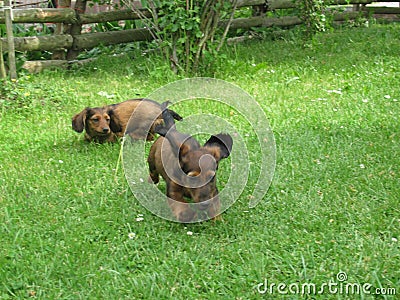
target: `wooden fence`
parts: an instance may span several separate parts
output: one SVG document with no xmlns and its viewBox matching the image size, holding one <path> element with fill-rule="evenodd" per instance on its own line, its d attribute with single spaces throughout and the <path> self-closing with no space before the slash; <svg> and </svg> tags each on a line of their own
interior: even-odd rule
<svg viewBox="0 0 400 300">
<path fill-rule="evenodd" d="M 57 27 L 54 34 L 50 35 L 22 37 L 15 37 L 11 40 L 6 38 L 0 38 L 2 51 L 7 51 L 13 48 L 17 51 L 49 51 L 55 54 L 56 60 L 31 62 L 24 66 L 32 72 L 38 71 L 49 65 L 65 65 L 75 60 L 81 50 L 93 48 L 100 45 L 109 45 L 139 41 L 147 41 L 152 39 L 152 33 L 147 28 L 91 33 L 85 33 L 81 30 L 85 24 L 100 23 L 127 20 L 137 20 L 144 16 L 151 18 L 150 11 L 141 8 L 139 12 L 130 10 L 115 10 L 96 13 L 86 13 L 86 0 L 76 0 L 72 9 L 70 0 L 59 0 L 59 4 L 64 2 L 63 8 L 33 8 L 23 9 L 12 7 L 12 23 L 55 23 Z M 237 7 L 262 7 L 262 14 L 253 16 L 249 18 L 238 18 L 233 20 L 230 29 L 249 29 L 253 27 L 269 27 L 273 26 L 286 27 L 301 24 L 301 20 L 298 16 L 269 17 L 265 14 L 266 10 L 273 11 L 280 9 L 296 8 L 296 1 L 290 0 L 237 0 Z M 335 21 L 343 21 L 356 18 L 362 15 L 366 16 L 372 13 L 377 14 L 390 14 L 400 17 L 400 7 L 371 7 L 366 5 L 373 3 L 369 0 L 335 0 L 334 6 L 346 6 L 346 10 L 332 14 Z M 7 12 L 11 11 L 10 7 L 6 9 L 1 7 L 2 0 L 0 0 L 0 23 L 6 23 Z"/>
</svg>

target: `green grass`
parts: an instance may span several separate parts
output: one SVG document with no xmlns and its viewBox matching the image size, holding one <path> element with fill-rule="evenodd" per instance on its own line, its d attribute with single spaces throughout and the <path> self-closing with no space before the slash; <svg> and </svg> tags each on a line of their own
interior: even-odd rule
<svg viewBox="0 0 400 300">
<path fill-rule="evenodd" d="M 68 71 L 50 71 L 21 78 L 17 86 L 2 95 L 0 121 L 0 299 L 16 299 L 34 297 L 41 299 L 253 299 L 279 297 L 290 299 L 304 298 L 359 299 L 361 295 L 332 294 L 326 289 L 324 295 L 280 295 L 275 288 L 274 295 L 260 295 L 256 288 L 259 283 L 314 284 L 318 287 L 336 281 L 337 272 L 346 272 L 348 278 L 345 283 L 370 283 L 373 288 L 396 288 L 400 294 L 400 214 L 399 210 L 400 144 L 399 130 L 400 98 L 400 25 L 375 25 L 370 28 L 354 28 L 318 36 L 310 48 L 301 48 L 301 41 L 254 41 L 229 48 L 213 69 L 204 75 L 226 80 L 242 88 L 252 95 L 263 108 L 273 128 L 277 146 L 277 164 L 273 183 L 264 200 L 252 210 L 248 208 L 251 188 L 246 189 L 236 203 L 224 213 L 224 222 L 186 225 L 165 221 L 148 212 L 132 195 L 121 168 L 116 171 L 120 144 L 98 145 L 85 143 L 82 136 L 72 131 L 70 123 L 72 116 L 86 106 L 95 106 L 150 94 L 153 90 L 181 78 L 171 73 L 166 64 L 156 57 L 121 57 L 103 58 L 91 65 Z M 194 105 L 178 111 L 184 116 L 202 108 Z M 115 97 L 110 100 L 98 94 L 101 90 Z M 250 151 L 256 147 L 250 136 L 247 140 Z M 241 133 L 252 130 L 245 123 L 240 129 Z M 363 295 L 365 299 L 395 297 Z M 251 156 L 251 166 L 257 167 L 257 157 Z M 231 120 L 240 127 L 241 118 Z M 133 239 L 128 238 L 130 233 L 137 234 Z"/>
</svg>

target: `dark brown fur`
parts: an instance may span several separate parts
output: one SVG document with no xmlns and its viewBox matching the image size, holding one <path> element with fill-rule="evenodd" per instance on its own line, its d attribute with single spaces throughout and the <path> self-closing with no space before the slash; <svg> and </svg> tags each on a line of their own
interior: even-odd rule
<svg viewBox="0 0 400 300">
<path fill-rule="evenodd" d="M 97 107 L 93 108 L 87 107 L 72 118 L 72 129 L 80 133 L 85 131 L 85 140 L 101 143 L 106 142 L 113 142 L 117 140 L 117 137 L 122 137 L 125 133 L 130 135 L 134 139 L 143 139 L 150 140 L 154 139 L 154 129 L 155 125 L 162 123 L 162 118 L 160 104 L 154 101 L 147 99 L 132 99 L 116 104 L 107 105 L 102 107 Z M 183 119 L 176 113 L 172 110 L 173 117 L 179 120 Z M 130 117 L 134 112 L 134 116 L 129 123 Z"/>
<path fill-rule="evenodd" d="M 175 128 L 173 118 L 167 110 L 163 110 L 163 115 L 165 126 L 157 126 L 156 130 L 161 136 L 155 141 L 150 150 L 148 158 L 149 169 L 150 173 L 149 182 L 159 183 L 159 174 L 164 178 L 167 188 L 168 203 L 176 220 L 183 222 L 190 222 L 195 220 L 197 213 L 189 207 L 185 197 L 190 198 L 196 203 L 199 203 L 198 208 L 207 213 L 208 218 L 216 218 L 220 213 L 220 201 L 218 195 L 218 190 L 216 184 L 216 172 L 218 168 L 218 164 L 220 160 L 229 156 L 233 142 L 231 136 L 227 134 L 220 134 L 214 135 L 202 146 L 191 136 L 178 132 Z"/>
</svg>

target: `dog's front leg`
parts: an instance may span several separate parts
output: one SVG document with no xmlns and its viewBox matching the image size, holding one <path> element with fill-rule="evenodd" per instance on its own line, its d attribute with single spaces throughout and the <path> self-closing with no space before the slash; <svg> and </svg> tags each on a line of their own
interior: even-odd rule
<svg viewBox="0 0 400 300">
<path fill-rule="evenodd" d="M 210 218 L 212 218 L 213 221 L 221 221 L 223 220 L 221 215 L 220 212 L 220 206 L 221 208 L 220 200 L 218 196 L 217 196 L 211 201 L 210 206 L 207 211 L 209 219 Z"/>
<path fill-rule="evenodd" d="M 167 188 L 168 204 L 170 207 L 173 214 L 178 221 L 181 222 L 187 223 L 193 220 L 196 214 L 190 207 L 188 203 L 184 199 L 184 193 L 183 188 L 173 183 L 170 183 Z"/>
</svg>

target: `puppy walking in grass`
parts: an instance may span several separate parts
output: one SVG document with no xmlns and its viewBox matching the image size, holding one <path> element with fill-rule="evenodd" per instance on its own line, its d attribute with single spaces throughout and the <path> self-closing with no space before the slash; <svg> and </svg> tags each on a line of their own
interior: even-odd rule
<svg viewBox="0 0 400 300">
<path fill-rule="evenodd" d="M 88 107 L 83 110 L 72 118 L 72 126 L 73 130 L 79 133 L 85 132 L 85 140 L 99 143 L 110 142 L 114 142 L 125 134 L 129 134 L 133 140 L 154 140 L 154 129 L 155 125 L 162 123 L 162 117 L 160 104 L 152 100 L 146 99 L 132 99 L 120 103 L 99 107 L 92 108 Z M 183 118 L 174 111 L 169 111 L 175 120 L 180 120 Z M 135 117 L 130 119 L 133 112 Z"/>
<path fill-rule="evenodd" d="M 178 221 L 183 222 L 190 222 L 194 221 L 206 213 L 207 218 L 216 218 L 220 213 L 220 203 L 216 181 L 216 173 L 219 161 L 229 156 L 233 145 L 233 140 L 229 134 L 219 134 L 211 136 L 209 140 L 202 146 L 190 135 L 178 132 L 175 127 L 174 118 L 167 108 L 167 103 L 161 104 L 164 124 L 156 126 L 155 132 L 161 135 L 154 143 L 151 148 L 148 158 L 149 169 L 150 173 L 149 181 L 155 184 L 159 182 L 159 175 L 161 175 L 166 182 L 168 202 L 173 214 Z M 191 199 L 196 205 L 189 205 L 185 198 Z"/>
</svg>

